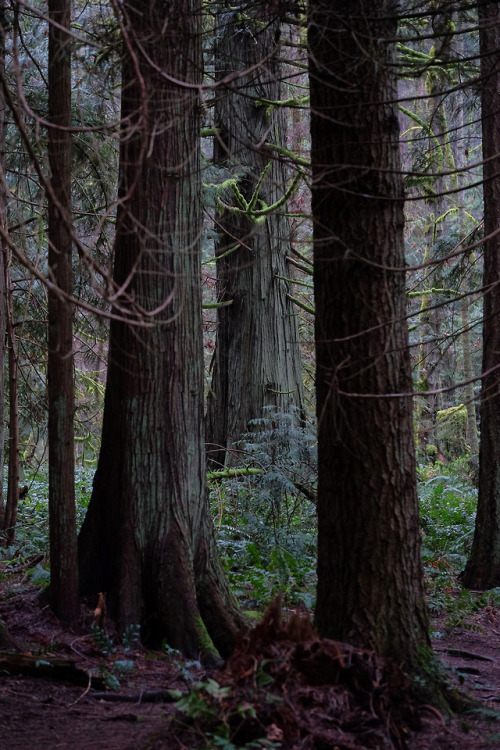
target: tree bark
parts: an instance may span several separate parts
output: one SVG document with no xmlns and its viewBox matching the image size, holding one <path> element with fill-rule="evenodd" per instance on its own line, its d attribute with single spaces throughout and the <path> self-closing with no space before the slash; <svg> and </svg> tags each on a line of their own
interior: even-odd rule
<svg viewBox="0 0 500 750">
<path fill-rule="evenodd" d="M 228 458 L 227 449 L 249 429 L 249 421 L 263 417 L 263 407 L 273 405 L 286 412 L 295 409 L 300 420 L 304 413 L 304 399 L 297 316 L 294 306 L 287 296 L 291 291 L 290 277 L 294 276 L 286 257 L 291 255 L 291 228 L 284 206 L 261 218 L 233 210 L 240 205 L 228 189 L 220 198 L 228 206 L 215 218 L 219 237 L 216 243 L 218 300 L 229 304 L 218 309 L 218 326 L 211 387 L 207 404 L 207 427 L 208 457 L 213 468 L 221 468 Z M 281 25 L 278 17 L 268 14 L 257 3 L 254 8 L 247 7 L 244 16 L 225 7 L 216 19 L 215 56 L 216 77 L 221 81 L 216 91 L 214 161 L 225 170 L 224 175 L 236 177 L 238 191 L 249 203 L 264 172 L 269 169 L 259 190 L 256 209 L 273 205 L 287 193 L 287 175 L 284 163 L 266 144 L 285 145 L 283 108 L 270 103 L 282 100 L 283 65 L 279 62 Z M 223 79 L 236 72 L 240 73 L 237 79 L 227 83 Z"/>
<path fill-rule="evenodd" d="M 316 622 L 320 634 L 374 650 L 416 670 L 424 651 L 429 650 L 428 619 L 421 566 L 412 415 L 410 363 L 407 332 L 403 234 L 403 192 L 398 143 L 399 136 L 394 45 L 382 40 L 396 37 L 396 8 L 392 2 L 311 0 L 308 32 L 311 94 L 312 196 L 316 322 L 318 446 L 318 592 Z"/>
<path fill-rule="evenodd" d="M 108 591 L 108 610 L 122 627 L 141 623 L 144 642 L 158 646 L 163 639 L 188 655 L 212 660 L 232 649 L 237 630 L 245 624 L 220 567 L 205 488 L 203 335 L 201 309 L 201 265 L 200 92 L 202 65 L 200 0 L 135 0 L 127 5 L 120 20 L 125 50 L 122 77 L 122 118 L 119 201 L 115 250 L 114 279 L 121 291 L 114 311 L 123 319 L 111 322 L 102 443 L 91 501 L 79 540 L 82 592 Z M 137 314 L 138 306 L 145 311 L 141 321 Z"/>
<path fill-rule="evenodd" d="M 498 126 L 498 104 L 500 93 L 500 14 L 498 3 L 492 2 L 478 6 L 480 31 L 482 128 L 483 134 L 484 223 L 485 245 L 484 258 L 483 353 L 482 368 L 483 374 L 480 413 L 481 424 L 479 454 L 479 477 L 478 502 L 475 531 L 470 558 L 462 575 L 463 586 L 476 589 L 490 589 L 500 585 L 500 374 L 498 368 L 498 354 L 500 347 L 500 238 L 498 231 L 500 224 L 500 182 L 498 178 L 500 167 L 500 130 Z"/>
<path fill-rule="evenodd" d="M 6 125 L 5 120 L 6 110 L 5 95 L 2 87 L 0 87 L 0 222 L 2 230 L 0 234 L 0 529 L 4 529 L 4 519 L 5 509 L 3 489 L 5 454 L 5 382 L 4 375 L 5 353 L 6 319 L 6 264 L 7 244 L 4 237 L 7 233 L 7 188 L 6 175 L 5 148 Z M 5 78 L 5 36 L 6 32 L 5 3 L 4 0 L 0 1 L 0 78 Z"/>
<path fill-rule="evenodd" d="M 6 296 L 6 327 L 8 355 L 9 429 L 9 439 L 8 476 L 7 493 L 3 526 L 6 531 L 6 545 L 10 546 L 14 542 L 18 510 L 20 465 L 19 456 L 19 416 L 18 393 L 18 359 L 17 344 L 14 317 L 14 305 L 11 270 L 12 264 L 12 251 L 6 242 L 4 248 L 4 264 Z"/>
<path fill-rule="evenodd" d="M 79 606 L 74 467 L 73 308 L 65 296 L 73 293 L 72 255 L 71 171 L 72 161 L 71 110 L 71 38 L 68 32 L 70 25 L 70 0 L 49 0 L 49 119 L 53 125 L 48 131 L 48 151 L 51 174 L 48 204 L 49 275 L 51 284 L 48 295 L 48 354 L 47 377 L 48 409 L 50 564 L 51 569 L 50 596 L 52 606 L 57 615 L 68 622 L 79 616 Z"/>
</svg>

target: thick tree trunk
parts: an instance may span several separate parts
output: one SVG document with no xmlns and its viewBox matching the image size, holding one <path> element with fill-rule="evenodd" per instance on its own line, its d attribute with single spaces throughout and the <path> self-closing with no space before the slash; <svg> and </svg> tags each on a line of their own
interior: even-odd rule
<svg viewBox="0 0 500 750">
<path fill-rule="evenodd" d="M 248 430 L 250 420 L 262 417 L 264 406 L 273 405 L 286 412 L 296 409 L 299 420 L 305 410 L 296 309 L 287 296 L 291 291 L 290 279 L 293 273 L 287 259 L 291 252 L 291 228 L 284 206 L 260 218 L 232 210 L 241 207 L 229 189 L 220 198 L 229 206 L 215 219 L 219 237 L 216 246 L 218 299 L 231 304 L 218 309 L 218 326 L 211 388 L 207 405 L 207 428 L 208 456 L 215 469 L 226 463 L 226 450 Z M 236 177 L 239 193 L 249 202 L 264 171 L 268 169 L 259 191 L 255 209 L 273 205 L 286 194 L 287 180 L 285 165 L 265 143 L 285 146 L 283 109 L 269 104 L 282 99 L 283 66 L 279 61 L 280 20 L 263 14 L 259 4 L 247 9 L 245 15 L 226 11 L 218 16 L 216 22 L 216 75 L 220 80 L 215 103 L 215 124 L 217 131 L 214 148 L 214 161 L 226 170 L 226 175 Z M 241 70 L 241 75 L 230 83 L 223 83 L 224 78 Z"/>
<path fill-rule="evenodd" d="M 122 627 L 141 623 L 144 641 L 158 646 L 162 640 L 190 655 L 210 659 L 231 650 L 236 632 L 244 623 L 219 564 L 205 488 L 203 361 L 201 302 L 201 219 L 199 154 L 202 60 L 199 0 L 154 1 L 145 4 L 137 0 L 128 4 L 122 20 L 126 52 L 123 66 L 119 204 L 115 253 L 114 279 L 122 291 L 114 311 L 129 320 L 112 320 L 101 452 L 91 501 L 79 541 L 82 590 L 88 592 L 107 591 L 109 609 Z M 208 582 L 212 585 L 214 596 L 207 602 Z M 136 316 L 138 306 L 145 310 L 142 321 Z"/>
<path fill-rule="evenodd" d="M 51 175 L 48 203 L 49 275 L 53 287 L 49 288 L 48 301 L 49 308 L 47 385 L 48 401 L 50 563 L 51 567 L 50 599 L 56 614 L 67 621 L 78 618 L 79 611 L 76 522 L 74 480 L 74 441 L 73 314 L 72 305 L 63 295 L 72 294 L 73 280 L 72 268 L 71 191 L 72 139 L 69 129 L 71 122 L 71 38 L 66 29 L 70 29 L 70 0 L 49 0 L 49 52 L 49 119 L 54 125 L 48 131 L 48 150 Z"/>
<path fill-rule="evenodd" d="M 485 374 L 482 382 L 481 401 L 481 425 L 479 455 L 479 490 L 475 532 L 471 554 L 461 580 L 466 587 L 477 589 L 488 589 L 500 586 L 500 373 L 498 369 L 498 355 L 500 348 L 500 237 L 497 230 L 500 225 L 500 132 L 498 116 L 498 103 L 500 96 L 500 10 L 497 2 L 479 6 L 481 70 L 482 86 L 481 90 L 483 139 L 484 217 L 485 248 L 484 257 L 483 357 L 482 369 Z"/>
<path fill-rule="evenodd" d="M 319 456 L 318 515 L 319 520 L 317 625 L 322 635 L 367 647 L 416 669 L 422 649 L 429 647 L 428 620 L 421 567 L 411 399 L 407 394 L 412 391 L 405 310 L 405 281 L 403 247 L 403 195 L 398 145 L 397 100 L 393 45 L 380 40 L 395 38 L 395 5 L 391 2 L 311 0 L 309 34 L 312 166 L 313 171 L 314 273 L 316 310 L 317 396 Z"/>
</svg>

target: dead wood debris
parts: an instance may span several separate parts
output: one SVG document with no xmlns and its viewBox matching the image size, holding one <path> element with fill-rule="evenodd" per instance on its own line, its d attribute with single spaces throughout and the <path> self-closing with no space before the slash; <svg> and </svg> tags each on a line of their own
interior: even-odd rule
<svg viewBox="0 0 500 750">
<path fill-rule="evenodd" d="M 66 681 L 78 685 L 88 685 L 89 674 L 77 666 L 74 661 L 66 658 L 45 655 L 41 656 L 34 656 L 29 654 L 15 653 L 0 650 L 0 672 L 10 674 L 21 674 L 26 676 L 39 677 Z M 100 688 L 104 687 L 103 679 L 97 677 L 93 677 L 94 684 Z"/>
<path fill-rule="evenodd" d="M 279 737 L 283 747 L 295 750 L 320 750 L 328 748 L 343 750 L 366 750 L 370 748 L 387 748 L 401 750 L 407 747 L 412 731 L 420 729 L 420 716 L 410 697 L 408 679 L 395 663 L 346 644 L 319 638 L 307 617 L 295 616 L 286 624 L 281 618 L 281 604 L 279 600 L 272 604 L 254 630 L 243 637 L 225 668 L 211 676 L 220 686 L 231 687 L 222 705 L 213 705 L 220 719 L 221 707 L 233 742 L 238 746 L 266 736 L 268 740 Z M 243 712 L 240 706 L 251 706 L 255 710 Z M 197 730 L 203 729 L 198 721 Z"/>
</svg>

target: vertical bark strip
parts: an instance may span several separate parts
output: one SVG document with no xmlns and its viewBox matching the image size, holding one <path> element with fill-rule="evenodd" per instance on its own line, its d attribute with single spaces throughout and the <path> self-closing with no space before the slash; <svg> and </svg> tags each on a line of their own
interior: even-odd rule
<svg viewBox="0 0 500 750">
<path fill-rule="evenodd" d="M 475 533 L 470 557 L 461 580 L 465 586 L 476 589 L 489 589 L 500 585 L 500 374 L 498 367 L 500 352 L 500 181 L 498 177 L 500 169 L 500 133 L 498 113 L 498 103 L 500 99 L 500 10 L 497 1 L 478 6 L 480 31 L 482 128 L 483 134 L 483 162 L 484 226 L 485 240 L 483 285 L 485 290 L 483 312 L 483 351 L 482 370 L 485 374 L 482 383 L 480 415 L 481 421 L 479 456 L 479 489 Z"/>
<path fill-rule="evenodd" d="M 319 520 L 317 625 L 321 634 L 367 647 L 416 668 L 422 647 L 429 647 L 428 622 L 421 568 L 411 398 L 387 395 L 412 392 L 405 307 L 406 302 L 403 245 L 403 189 L 400 171 L 394 44 L 382 41 L 396 37 L 396 7 L 393 2 L 311 0 L 308 34 L 310 67 L 312 167 L 313 171 L 314 275 L 316 312 L 317 397 L 319 460 L 318 512 Z"/>
<path fill-rule="evenodd" d="M 107 591 L 109 609 L 121 626 L 141 623 L 144 641 L 158 645 L 162 639 L 185 653 L 210 659 L 231 649 L 241 617 L 219 568 L 205 488 L 203 344 L 201 306 L 201 264 L 200 89 L 202 79 L 201 0 L 133 0 L 124 7 L 121 22 L 125 50 L 122 75 L 122 119 L 119 202 L 115 248 L 114 280 L 123 290 L 116 311 L 124 320 L 112 320 L 101 451 L 91 501 L 79 541 L 81 579 L 83 592 Z M 207 603 L 205 582 L 217 579 L 217 596 Z M 137 304 L 148 313 L 140 320 L 136 314 Z"/>
<path fill-rule="evenodd" d="M 5 172 L 5 147 L 6 125 L 5 119 L 6 111 L 5 94 L 0 86 L 0 222 L 2 229 L 0 236 L 0 376 L 0 529 L 3 529 L 5 507 L 3 493 L 5 438 L 5 396 L 4 373 L 5 351 L 4 345 L 6 330 L 6 262 L 7 244 L 3 238 L 7 230 L 7 186 Z M 0 79 L 5 78 L 5 36 L 6 32 L 5 5 L 5 0 L 0 0 Z"/>
<path fill-rule="evenodd" d="M 52 604 L 57 614 L 65 620 L 75 619 L 79 613 L 74 471 L 74 436 L 73 427 L 74 411 L 72 306 L 61 293 L 72 294 L 73 279 L 72 268 L 71 191 L 72 136 L 69 130 L 71 123 L 71 39 L 66 30 L 70 28 L 70 0 L 49 0 L 49 119 L 53 125 L 48 131 L 48 151 L 51 174 L 50 182 L 48 227 L 50 288 L 48 298 L 49 311 L 47 388 L 48 392 L 49 494 L 50 552 L 51 576 L 50 592 Z"/>
<path fill-rule="evenodd" d="M 281 207 L 259 222 L 228 209 L 219 212 L 216 217 L 217 284 L 219 301 L 230 304 L 218 309 L 218 325 L 212 382 L 207 405 L 207 425 L 208 455 L 216 469 L 226 462 L 226 450 L 249 429 L 249 421 L 263 417 L 263 407 L 271 405 L 288 412 L 295 407 L 299 418 L 305 411 L 296 309 L 286 295 L 291 291 L 288 279 L 293 275 L 287 258 L 291 253 L 290 226 L 285 207 Z M 268 206 L 274 205 L 286 193 L 287 179 L 285 164 L 265 144 L 285 145 L 283 108 L 268 105 L 282 99 L 283 64 L 279 60 L 282 50 L 280 43 L 281 23 L 272 8 L 266 9 L 257 3 L 238 13 L 224 5 L 216 20 L 215 57 L 216 77 L 222 81 L 235 72 L 241 73 L 235 82 L 219 84 L 214 107 L 217 134 L 214 143 L 214 160 L 225 172 L 226 176 L 237 176 L 237 187 L 248 203 L 264 171 L 268 170 L 260 188 L 259 197 Z M 239 205 L 229 189 L 221 198 L 232 208 Z M 262 208 L 258 200 L 255 209 Z"/>
<path fill-rule="evenodd" d="M 7 493 L 3 528 L 6 530 L 6 542 L 7 546 L 13 543 L 15 536 L 15 528 L 17 520 L 19 493 L 19 480 L 20 470 L 19 447 L 20 440 L 19 429 L 18 374 L 18 358 L 14 316 L 14 307 L 11 268 L 12 264 L 12 249 L 5 244 L 4 251 L 6 302 L 6 336 L 8 352 L 8 379 L 9 409 L 9 448 Z"/>
</svg>

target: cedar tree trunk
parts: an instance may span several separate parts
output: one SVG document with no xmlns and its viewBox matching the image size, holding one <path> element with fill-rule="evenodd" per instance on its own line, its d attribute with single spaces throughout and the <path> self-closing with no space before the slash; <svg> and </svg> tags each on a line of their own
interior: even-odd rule
<svg viewBox="0 0 500 750">
<path fill-rule="evenodd" d="M 406 303 L 403 246 L 403 192 L 398 144 L 399 133 L 393 44 L 382 40 L 395 37 L 394 2 L 311 0 L 308 37 L 310 66 L 312 167 L 313 171 L 314 275 L 316 310 L 317 402 L 319 453 L 318 513 L 319 517 L 317 627 L 322 635 L 370 648 L 415 668 L 422 647 L 429 647 L 428 622 L 421 567 L 411 400 L 406 394 L 412 391 L 405 307 Z"/>
<path fill-rule="evenodd" d="M 248 430 L 250 420 L 261 418 L 263 407 L 272 405 L 287 413 L 294 409 L 300 419 L 304 411 L 304 397 L 296 310 L 287 295 L 292 292 L 289 280 L 294 274 L 287 259 L 291 254 L 290 225 L 284 205 L 265 216 L 250 216 L 234 210 L 241 206 L 228 188 L 220 198 L 227 207 L 216 218 L 218 240 L 216 244 L 218 301 L 229 304 L 218 309 L 218 326 L 211 387 L 207 405 L 207 428 L 208 456 L 215 469 L 226 463 L 226 450 Z M 216 18 L 215 55 L 216 76 L 221 82 L 216 90 L 214 160 L 224 171 L 225 177 L 235 176 L 238 190 L 246 202 L 250 202 L 259 181 L 266 170 L 255 207 L 258 211 L 273 205 L 286 194 L 287 176 L 284 162 L 265 143 L 285 146 L 283 109 L 268 104 L 283 98 L 281 83 L 284 65 L 280 62 L 280 22 L 259 5 L 245 8 L 245 15 L 227 9 Z M 240 71 L 239 77 L 224 83 L 225 78 Z"/>
<path fill-rule="evenodd" d="M 121 627 L 140 623 L 144 642 L 158 646 L 163 639 L 188 655 L 211 659 L 232 649 L 236 632 L 244 623 L 220 566 L 205 488 L 203 357 L 201 302 L 201 269 L 200 90 L 202 70 L 200 0 L 135 0 L 123 7 L 122 26 L 124 45 L 119 201 L 115 250 L 114 279 L 120 290 L 110 331 L 109 358 L 101 449 L 90 506 L 79 539 L 81 583 L 83 593 L 107 591 L 109 610 Z"/>
</svg>

